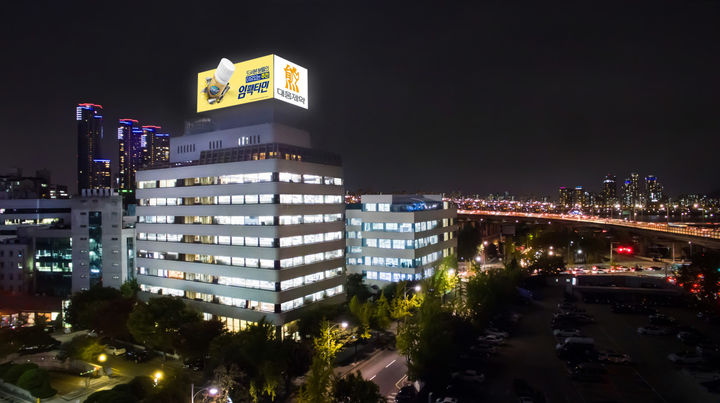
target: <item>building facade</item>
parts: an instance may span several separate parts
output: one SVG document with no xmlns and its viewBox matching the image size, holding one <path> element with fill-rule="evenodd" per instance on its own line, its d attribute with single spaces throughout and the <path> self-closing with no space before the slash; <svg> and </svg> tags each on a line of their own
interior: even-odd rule
<svg viewBox="0 0 720 403">
<path fill-rule="evenodd" d="M 347 208 L 346 217 L 347 270 L 349 274 L 362 274 L 366 282 L 373 284 L 391 282 L 420 280 L 432 275 L 443 258 L 455 253 L 457 246 L 456 232 L 458 227 L 456 223 L 457 209 L 448 202 L 443 201 L 441 195 L 362 195 L 361 204 Z"/>
<path fill-rule="evenodd" d="M 182 297 L 206 318 L 217 317 L 231 330 L 239 330 L 248 324 L 265 318 L 284 334 L 292 333 L 290 324 L 297 319 L 302 311 L 319 303 L 344 301 L 344 193 L 340 160 L 337 156 L 308 148 L 308 133 L 275 123 L 264 124 L 171 138 L 171 157 L 180 152 L 176 166 L 138 171 L 136 243 L 137 278 L 144 298 L 159 294 Z"/>
<path fill-rule="evenodd" d="M 7 238 L 0 240 L 0 294 L 20 294 L 27 293 L 31 288 L 32 284 L 31 261 L 28 255 L 27 246 L 21 242 L 16 238 Z"/>
<path fill-rule="evenodd" d="M 72 204 L 71 214 L 72 218 L 72 293 L 82 291 L 100 283 L 104 286 L 118 288 L 128 279 L 128 275 L 123 266 L 123 257 L 127 252 L 127 245 L 123 240 L 123 209 L 121 197 L 110 191 L 93 190 L 84 192 L 71 200 Z"/>
</svg>

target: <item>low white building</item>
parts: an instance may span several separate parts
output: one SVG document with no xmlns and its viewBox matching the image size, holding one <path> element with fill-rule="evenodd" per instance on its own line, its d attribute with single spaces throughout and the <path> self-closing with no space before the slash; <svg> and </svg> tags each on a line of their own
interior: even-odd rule
<svg viewBox="0 0 720 403">
<path fill-rule="evenodd" d="M 419 280 L 431 276 L 443 258 L 456 253 L 457 241 L 455 234 L 458 228 L 456 221 L 457 209 L 439 195 L 362 195 L 360 204 L 349 205 L 346 214 L 347 274 L 362 274 L 368 283 L 380 285 L 390 282 Z"/>
</svg>

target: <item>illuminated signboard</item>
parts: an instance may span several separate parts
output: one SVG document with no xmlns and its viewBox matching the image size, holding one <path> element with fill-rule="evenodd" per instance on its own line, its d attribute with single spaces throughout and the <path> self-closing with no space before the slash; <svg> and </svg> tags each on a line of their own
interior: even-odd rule
<svg viewBox="0 0 720 403">
<path fill-rule="evenodd" d="M 273 98 L 307 109 L 308 105 L 308 73 L 306 69 L 294 63 L 275 55 L 270 55 L 234 64 L 227 59 L 222 59 L 217 68 L 199 73 L 197 84 L 197 112 L 203 112 Z"/>
</svg>

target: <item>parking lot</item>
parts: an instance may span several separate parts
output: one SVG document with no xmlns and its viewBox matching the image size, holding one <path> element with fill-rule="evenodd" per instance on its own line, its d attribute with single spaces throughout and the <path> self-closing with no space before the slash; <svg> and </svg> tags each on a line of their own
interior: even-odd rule
<svg viewBox="0 0 720 403">
<path fill-rule="evenodd" d="M 583 336 L 592 337 L 598 350 L 612 350 L 630 355 L 633 362 L 629 365 L 615 364 L 604 364 L 608 372 L 602 382 L 580 382 L 571 380 L 566 362 L 558 358 L 555 351 L 557 340 L 552 333 L 550 322 L 559 302 L 563 301 L 561 289 L 547 288 L 543 301 L 534 301 L 532 305 L 521 311 L 523 315 L 506 346 L 490 359 L 485 372 L 487 380 L 481 396 L 484 401 L 518 401 L 512 387 L 514 379 L 520 378 L 542 393 L 548 402 L 711 402 L 720 401 L 720 395 L 710 393 L 680 366 L 667 359 L 669 353 L 694 349 L 684 344 L 673 335 L 661 336 L 638 335 L 637 327 L 648 325 L 648 314 L 612 314 L 610 305 L 576 302 L 577 307 L 585 311 L 597 321 L 580 327 Z M 714 327 L 696 318 L 695 313 L 685 309 L 660 307 L 658 311 L 675 317 L 681 325 L 690 325 L 712 339 Z"/>
</svg>

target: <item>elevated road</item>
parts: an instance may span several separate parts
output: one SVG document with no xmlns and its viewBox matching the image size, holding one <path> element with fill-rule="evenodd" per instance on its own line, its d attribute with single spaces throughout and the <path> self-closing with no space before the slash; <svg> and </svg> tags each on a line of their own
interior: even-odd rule
<svg viewBox="0 0 720 403">
<path fill-rule="evenodd" d="M 492 218 L 519 220 L 532 220 L 538 222 L 546 221 L 550 222 L 557 221 L 568 223 L 594 225 L 602 227 L 611 227 L 620 228 L 648 235 L 661 235 L 667 238 L 695 243 L 710 248 L 720 249 L 720 230 L 713 228 L 705 228 L 689 224 L 657 223 L 624 220 L 598 217 L 594 216 L 561 214 L 494 211 L 480 210 L 466 210 L 458 209 L 458 215 L 481 216 Z"/>
</svg>

